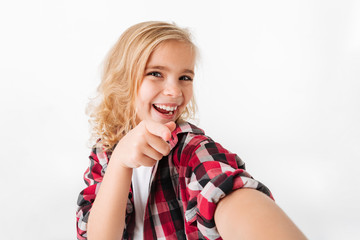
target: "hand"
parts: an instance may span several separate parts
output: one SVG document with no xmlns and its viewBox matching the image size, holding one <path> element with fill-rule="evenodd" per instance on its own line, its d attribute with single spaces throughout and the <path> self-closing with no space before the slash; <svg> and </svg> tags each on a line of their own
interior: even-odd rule
<svg viewBox="0 0 360 240">
<path fill-rule="evenodd" d="M 136 168 L 140 166 L 152 166 L 164 156 L 168 155 L 170 151 L 170 146 L 166 141 L 171 140 L 171 132 L 175 129 L 176 125 L 174 122 L 170 122 L 163 124 L 152 121 L 144 120 L 122 138 L 114 149 L 111 159 L 116 159 L 122 167 L 129 168 Z"/>
</svg>

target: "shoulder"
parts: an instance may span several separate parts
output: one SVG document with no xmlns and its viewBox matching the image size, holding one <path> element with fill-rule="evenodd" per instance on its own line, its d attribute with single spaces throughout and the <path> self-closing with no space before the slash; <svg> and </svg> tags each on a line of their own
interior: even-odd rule
<svg viewBox="0 0 360 240">
<path fill-rule="evenodd" d="M 173 155 L 174 163 L 183 166 L 198 166 L 205 163 L 210 166 L 214 167 L 215 165 L 224 164 L 234 169 L 240 168 L 245 170 L 245 164 L 243 160 L 235 153 L 233 153 L 228 150 L 219 143 L 215 141 L 210 137 L 206 135 L 204 131 L 198 127 L 190 123 L 183 123 L 179 126 L 189 131 L 184 131 L 180 134 L 177 135 L 177 143 L 173 150 Z"/>
<path fill-rule="evenodd" d="M 100 138 L 97 141 L 92 147 L 90 155 L 90 159 L 100 163 L 102 165 L 106 165 L 111 157 L 112 149 L 108 150 L 106 150 L 106 148 Z"/>
<path fill-rule="evenodd" d="M 209 136 L 205 135 L 205 134 L 204 130 L 195 125 L 188 122 L 179 122 L 181 123 L 177 123 L 176 129 L 172 132 L 172 138 L 170 141 L 170 145 L 173 147 L 180 147 L 182 150 L 187 149 L 193 149 L 200 145 L 202 143 L 209 142 L 213 142 L 213 141 Z"/>
<path fill-rule="evenodd" d="M 187 133 L 191 133 L 197 135 L 205 135 L 205 134 L 204 130 L 197 126 L 191 123 L 185 121 L 181 121 L 176 123 L 176 127 L 174 131 L 173 130 L 173 135 L 177 135 Z"/>
<path fill-rule="evenodd" d="M 177 143 L 173 147 L 173 154 L 174 162 L 177 162 L 181 165 L 187 166 L 191 163 L 196 165 L 205 162 L 213 161 L 226 163 L 234 167 L 244 166 L 244 164 L 240 158 L 236 154 L 232 153 L 225 148 L 219 143 L 215 141 L 210 137 L 206 135 L 204 131 L 198 127 L 190 123 L 181 123 L 179 127 L 184 131 L 178 131 L 175 136 L 173 135 L 174 142 L 170 144 Z"/>
</svg>

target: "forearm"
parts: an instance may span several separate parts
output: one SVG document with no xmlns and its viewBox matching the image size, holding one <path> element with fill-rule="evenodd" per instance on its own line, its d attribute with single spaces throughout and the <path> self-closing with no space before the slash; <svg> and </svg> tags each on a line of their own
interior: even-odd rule
<svg viewBox="0 0 360 240">
<path fill-rule="evenodd" d="M 227 196 L 218 203 L 215 213 L 215 224 L 222 238 L 226 240 L 231 239 L 241 240 L 242 239 L 250 240 L 275 239 L 279 240 L 284 239 L 289 239 L 302 240 L 307 238 L 303 234 L 282 210 L 268 197 L 264 194 L 256 190 L 250 189 L 239 189 Z"/>
<path fill-rule="evenodd" d="M 92 207 L 89 218 L 87 229 L 88 239 L 93 240 L 99 240 L 104 239 L 108 240 L 117 239 L 121 239 L 125 224 L 125 218 L 127 201 L 131 182 L 132 173 L 132 169 L 121 166 L 114 159 L 109 161 L 109 163 L 98 193 Z"/>
</svg>

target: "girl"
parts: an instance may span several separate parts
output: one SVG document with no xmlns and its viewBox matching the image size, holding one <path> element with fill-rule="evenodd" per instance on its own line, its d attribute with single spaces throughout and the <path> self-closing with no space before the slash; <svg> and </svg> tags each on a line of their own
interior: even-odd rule
<svg viewBox="0 0 360 240">
<path fill-rule="evenodd" d="M 90 157 L 90 166 L 83 176 L 88 187 L 83 190 L 78 198 L 77 225 L 77 239 L 231 239 L 304 239 L 303 235 L 271 199 L 271 193 L 265 186 L 251 177 L 245 170 L 244 162 L 235 154 L 231 153 L 215 142 L 200 129 L 184 120 L 195 114 L 195 105 L 193 94 L 194 69 L 197 51 L 187 31 L 172 24 L 161 22 L 145 22 L 133 26 L 124 32 L 107 57 L 101 84 L 98 89 L 101 100 L 92 110 L 91 116 L 95 136 L 99 139 L 93 148 Z"/>
</svg>

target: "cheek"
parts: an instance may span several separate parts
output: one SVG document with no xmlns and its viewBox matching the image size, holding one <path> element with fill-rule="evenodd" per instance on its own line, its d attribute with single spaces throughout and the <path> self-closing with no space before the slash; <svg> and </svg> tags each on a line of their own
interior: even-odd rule
<svg viewBox="0 0 360 240">
<path fill-rule="evenodd" d="M 188 102 L 189 104 L 189 102 L 193 96 L 193 86 L 191 85 L 192 86 L 188 86 L 184 91 L 184 97 L 187 105 Z"/>
<path fill-rule="evenodd" d="M 140 104 L 145 104 L 149 102 L 152 98 L 154 94 L 155 89 L 154 88 L 152 85 L 147 83 L 147 81 L 144 81 L 141 85 L 139 89 L 137 97 L 139 105 Z"/>
</svg>

